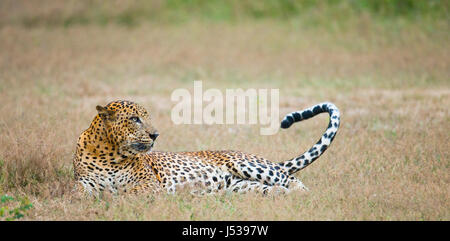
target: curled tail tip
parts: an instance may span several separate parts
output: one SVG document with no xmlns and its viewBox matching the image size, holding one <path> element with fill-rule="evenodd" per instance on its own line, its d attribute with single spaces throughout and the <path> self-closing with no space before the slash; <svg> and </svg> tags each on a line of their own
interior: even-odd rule
<svg viewBox="0 0 450 241">
<path fill-rule="evenodd" d="M 302 121 L 303 120 L 308 119 L 316 115 L 324 112 L 328 112 L 333 119 L 338 118 L 339 118 L 339 111 L 337 107 L 331 102 L 323 102 L 307 109 L 300 111 L 293 112 L 285 116 L 286 117 L 282 120 L 280 128 L 285 129 L 286 129 L 296 122 Z"/>
<path fill-rule="evenodd" d="M 290 127 L 293 123 L 294 122 L 286 118 L 281 122 L 281 128 L 286 129 Z"/>
</svg>

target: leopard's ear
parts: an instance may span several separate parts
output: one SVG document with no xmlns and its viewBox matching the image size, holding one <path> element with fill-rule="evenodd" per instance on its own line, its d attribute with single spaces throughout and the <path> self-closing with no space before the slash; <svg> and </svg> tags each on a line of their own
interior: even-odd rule
<svg viewBox="0 0 450 241">
<path fill-rule="evenodd" d="M 99 105 L 97 105 L 96 108 L 101 119 L 105 121 L 109 120 L 113 120 L 114 118 L 115 111 L 113 110 L 109 110 L 106 108 Z"/>
</svg>

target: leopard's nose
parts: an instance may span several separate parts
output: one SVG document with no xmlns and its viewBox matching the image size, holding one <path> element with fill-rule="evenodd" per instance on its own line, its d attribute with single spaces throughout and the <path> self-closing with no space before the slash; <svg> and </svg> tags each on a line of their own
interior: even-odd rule
<svg viewBox="0 0 450 241">
<path fill-rule="evenodd" d="M 157 132 L 150 134 L 150 137 L 154 142 L 156 139 L 159 135 L 159 133 Z"/>
</svg>

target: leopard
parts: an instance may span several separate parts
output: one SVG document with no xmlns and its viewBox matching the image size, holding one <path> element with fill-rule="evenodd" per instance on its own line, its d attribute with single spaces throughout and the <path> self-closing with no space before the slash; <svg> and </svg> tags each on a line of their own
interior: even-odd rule
<svg viewBox="0 0 450 241">
<path fill-rule="evenodd" d="M 340 111 L 332 102 L 324 102 L 305 109 L 287 114 L 281 122 L 281 129 L 287 129 L 293 124 L 313 117 L 321 113 L 329 113 L 329 124 L 321 138 L 308 150 L 293 158 L 280 162 L 267 159 L 255 154 L 232 150 L 209 150 L 174 152 L 152 150 L 160 133 L 152 124 L 152 117 L 149 111 L 141 105 L 129 100 L 115 100 L 104 106 L 96 105 L 97 112 L 88 129 L 82 132 L 78 139 L 73 159 L 74 175 L 76 182 L 76 189 L 89 194 L 98 194 L 106 191 L 114 193 L 152 194 L 161 193 L 173 194 L 187 187 L 195 194 L 238 193 L 256 192 L 264 194 L 273 193 L 277 194 L 281 193 L 286 194 L 296 190 L 301 191 L 309 190 L 294 174 L 310 165 L 324 153 L 330 145 L 337 133 L 340 123 Z"/>
</svg>

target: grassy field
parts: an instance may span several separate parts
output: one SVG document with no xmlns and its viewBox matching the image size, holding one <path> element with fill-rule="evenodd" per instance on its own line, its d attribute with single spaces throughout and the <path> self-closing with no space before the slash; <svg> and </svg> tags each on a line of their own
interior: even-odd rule
<svg viewBox="0 0 450 241">
<path fill-rule="evenodd" d="M 233 5 L 221 6 L 215 1 L 192 10 L 178 1 L 151 1 L 147 4 L 137 1 L 122 1 L 107 7 L 94 0 L 94 6 L 88 8 L 84 1 L 68 1 L 62 6 L 59 1 L 46 1 L 38 6 L 36 1 L 1 1 L 0 9 L 0 219 L 41 220 L 450 220 L 450 32 L 447 1 L 400 1 L 404 6 L 385 1 L 379 6 L 372 1 L 348 1 L 343 4 L 301 5 L 259 5 L 252 1 L 242 1 L 251 5 L 239 5 L 239 1 L 230 1 Z M 193 80 L 202 80 L 204 89 L 217 88 L 223 91 L 227 88 L 276 88 L 280 90 L 280 121 L 284 114 L 324 101 L 334 102 L 341 110 L 341 128 L 331 147 L 312 165 L 296 174 L 310 189 L 310 193 L 294 193 L 287 196 L 267 197 L 251 194 L 195 197 L 188 194 L 147 196 L 104 196 L 98 199 L 84 197 L 72 192 L 74 183 L 72 161 L 76 139 L 89 125 L 96 113 L 95 106 L 117 99 L 129 99 L 143 104 L 153 114 L 154 126 L 161 132 L 155 150 L 182 151 L 232 149 L 255 153 L 276 161 L 289 159 L 309 148 L 319 137 L 327 125 L 328 116 L 321 115 L 270 136 L 259 135 L 260 125 L 174 125 L 170 118 L 171 108 L 176 104 L 170 101 L 171 92 L 178 88 L 193 89 Z M 198 4 L 205 1 L 191 1 Z"/>
</svg>

